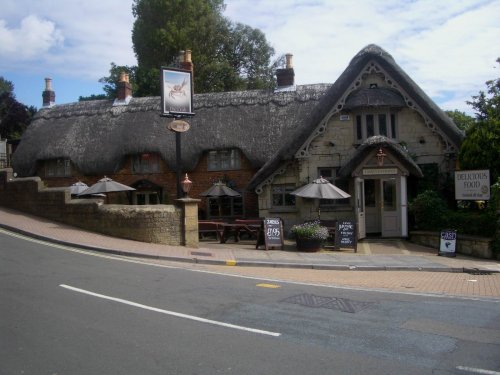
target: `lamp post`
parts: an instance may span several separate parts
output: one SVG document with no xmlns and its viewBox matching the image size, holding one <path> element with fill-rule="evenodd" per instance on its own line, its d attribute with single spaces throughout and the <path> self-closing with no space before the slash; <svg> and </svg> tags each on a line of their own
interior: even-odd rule
<svg viewBox="0 0 500 375">
<path fill-rule="evenodd" d="M 183 193 L 185 198 L 188 198 L 188 194 L 191 189 L 193 182 L 188 178 L 188 174 L 186 172 L 184 180 L 181 183 Z"/>
</svg>

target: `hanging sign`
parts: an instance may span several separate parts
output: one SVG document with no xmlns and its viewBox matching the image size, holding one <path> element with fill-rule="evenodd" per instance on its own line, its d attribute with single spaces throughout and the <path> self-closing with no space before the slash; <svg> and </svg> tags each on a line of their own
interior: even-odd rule
<svg viewBox="0 0 500 375">
<path fill-rule="evenodd" d="M 165 68 L 161 67 L 161 87 L 162 91 L 161 104 L 162 115 L 170 117 L 193 116 L 194 114 L 192 110 L 193 95 L 192 84 L 192 72 L 188 70 L 184 70 L 171 68 Z"/>
<path fill-rule="evenodd" d="M 342 248 L 353 248 L 356 253 L 357 251 L 357 238 L 356 225 L 354 221 L 346 220 L 339 220 L 336 225 L 335 242 L 335 248 L 339 249 Z"/>
<path fill-rule="evenodd" d="M 185 132 L 189 130 L 190 128 L 190 124 L 185 121 L 179 120 L 175 120 L 171 122 L 167 126 L 169 130 L 177 132 Z"/>
<path fill-rule="evenodd" d="M 259 236 L 257 241 L 256 248 L 257 249 L 264 244 L 267 251 L 270 248 L 281 247 L 282 250 L 284 245 L 283 226 L 282 222 L 280 218 L 265 218 L 263 221 L 263 229 L 259 232 Z"/>
</svg>

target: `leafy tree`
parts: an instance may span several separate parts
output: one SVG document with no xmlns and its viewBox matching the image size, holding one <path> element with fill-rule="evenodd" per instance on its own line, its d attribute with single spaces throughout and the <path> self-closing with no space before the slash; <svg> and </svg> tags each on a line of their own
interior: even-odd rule
<svg viewBox="0 0 500 375">
<path fill-rule="evenodd" d="M 32 117 L 37 111 L 35 107 L 31 106 L 29 107 L 17 101 L 14 94 L 14 86 L 11 82 L 6 80 L 2 77 L 0 77 L 0 137 L 8 139 L 16 139 L 20 138 L 22 134 L 31 121 Z"/>
<path fill-rule="evenodd" d="M 476 112 L 476 122 L 468 128 L 465 139 L 461 147 L 459 158 L 462 169 L 490 169 L 491 179 L 495 182 L 500 175 L 500 78 L 486 81 L 487 89 L 487 93 L 481 91 L 477 96 L 473 96 L 473 101 L 466 102 L 473 107 Z M 500 65 L 500 58 L 496 60 Z"/>
<path fill-rule="evenodd" d="M 458 110 L 453 110 L 455 111 L 445 111 L 446 114 L 452 119 L 459 129 L 465 132 L 468 129 L 475 123 L 475 121 L 474 117 L 468 115 L 464 112 L 462 112 Z"/>
<path fill-rule="evenodd" d="M 134 0 L 133 13 L 136 18 L 132 33 L 134 49 L 138 62 L 136 78 L 137 89 L 134 95 L 159 95 L 159 66 L 176 66 L 180 50 L 190 49 L 193 51 L 194 77 L 194 85 L 196 92 L 230 91 L 270 87 L 274 85 L 271 60 L 275 50 L 267 43 L 265 36 L 261 31 L 239 23 L 234 24 L 222 15 L 225 5 L 223 0 Z"/>
</svg>

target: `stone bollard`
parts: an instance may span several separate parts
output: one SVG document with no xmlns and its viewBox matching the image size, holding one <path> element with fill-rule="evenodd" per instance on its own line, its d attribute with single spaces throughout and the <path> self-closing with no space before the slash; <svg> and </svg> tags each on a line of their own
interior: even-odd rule
<svg viewBox="0 0 500 375">
<path fill-rule="evenodd" d="M 202 200 L 190 198 L 182 198 L 176 200 L 183 210 L 182 219 L 183 245 L 187 247 L 198 248 L 199 244 L 198 221 L 198 203 Z"/>
</svg>

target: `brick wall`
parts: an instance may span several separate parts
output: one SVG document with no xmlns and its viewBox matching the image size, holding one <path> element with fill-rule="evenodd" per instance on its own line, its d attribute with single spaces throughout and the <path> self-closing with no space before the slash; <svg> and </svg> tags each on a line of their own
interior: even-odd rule
<svg viewBox="0 0 500 375">
<path fill-rule="evenodd" d="M 144 242 L 159 243 L 171 245 L 180 245 L 185 243 L 191 247 L 197 247 L 197 236 L 182 234 L 185 227 L 191 232 L 197 231 L 197 217 L 191 214 L 187 215 L 188 222 L 183 221 L 183 208 L 172 205 L 135 206 L 127 205 L 105 205 L 103 199 L 71 199 L 69 188 L 46 188 L 39 177 L 19 178 L 13 178 L 12 169 L 5 169 L 0 171 L 0 205 L 78 227 L 112 236 L 136 240 Z"/>
</svg>

